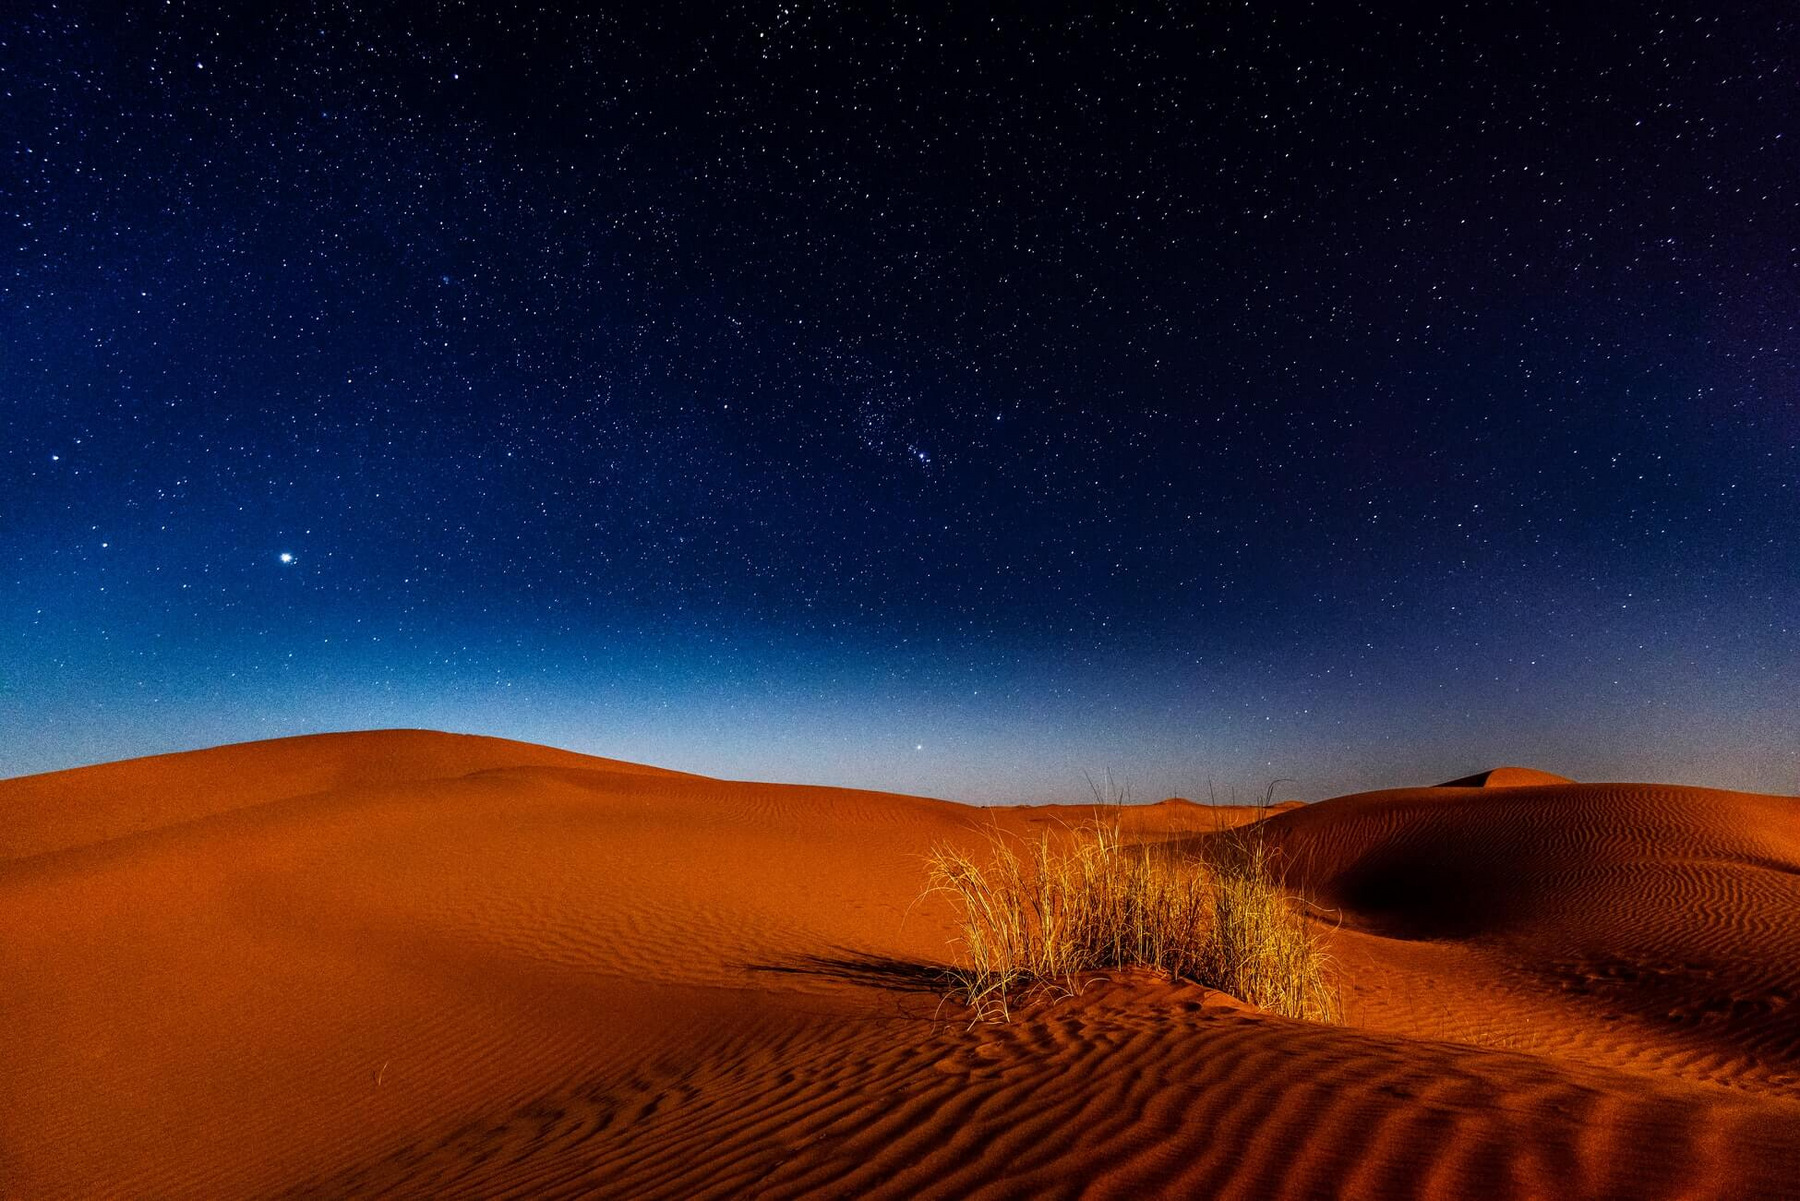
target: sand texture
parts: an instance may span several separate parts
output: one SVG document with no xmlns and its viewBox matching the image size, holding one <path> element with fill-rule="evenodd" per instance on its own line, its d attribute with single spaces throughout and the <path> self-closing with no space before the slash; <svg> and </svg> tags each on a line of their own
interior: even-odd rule
<svg viewBox="0 0 1800 1201">
<path fill-rule="evenodd" d="M 1511 768 L 1444 785 L 1289 806 L 1265 819 L 1293 883 L 1311 894 L 1341 973 L 1347 1025 L 1311 1025 L 1263 1013 L 1198 986 L 1124 974 L 1091 980 L 1079 996 L 1025 1007 L 1010 1024 L 973 1026 L 938 993 L 951 930 L 946 901 L 919 898 L 925 851 L 941 839 L 979 845 L 986 821 L 1023 831 L 1081 816 L 1044 807 L 983 811 L 935 800 L 837 789 L 723 782 L 489 738 L 384 731 L 243 745 L 0 782 L 0 1197 L 1156 1196 L 1730 1198 L 1800 1196 L 1800 800 L 1686 788 L 1573 782 Z M 1133 837 L 1202 839 L 1215 816 L 1172 800 L 1130 814 Z"/>
</svg>

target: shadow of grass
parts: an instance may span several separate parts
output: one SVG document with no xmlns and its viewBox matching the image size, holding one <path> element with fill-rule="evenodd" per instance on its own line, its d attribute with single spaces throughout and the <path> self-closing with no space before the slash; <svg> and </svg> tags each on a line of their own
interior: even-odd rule
<svg viewBox="0 0 1800 1201">
<path fill-rule="evenodd" d="M 856 953 L 846 953 L 836 956 L 805 956 L 791 963 L 746 965 L 747 971 L 818 978 L 865 987 L 910 993 L 942 993 L 948 985 L 949 975 L 944 967 L 920 962 Z"/>
</svg>

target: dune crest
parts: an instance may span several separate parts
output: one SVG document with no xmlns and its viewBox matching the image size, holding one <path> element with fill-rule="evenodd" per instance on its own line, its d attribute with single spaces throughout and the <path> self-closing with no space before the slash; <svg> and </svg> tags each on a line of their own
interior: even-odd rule
<svg viewBox="0 0 1800 1201">
<path fill-rule="evenodd" d="M 635 773 L 675 774 L 652 768 L 498 738 L 408 729 L 314 735 L 258 741 L 91 766 L 0 781 L 0 859 L 18 858 L 91 844 L 235 810 L 309 794 L 380 784 L 397 784 L 458 777 L 484 770 L 525 766 L 605 767 Z"/>
<path fill-rule="evenodd" d="M 930 845 L 1082 818 L 1087 807 L 988 810 L 883 793 L 719 781 L 496 740 L 394 731 L 251 744 L 0 782 L 11 861 L 0 862 L 1 1177 L 7 1197 L 329 1195 L 474 1196 L 961 1196 L 1090 1191 L 1117 1196 L 1778 1196 L 1800 1173 L 1800 801 L 1705 790 L 1609 785 L 1372 793 L 1284 809 L 1265 828 L 1317 902 L 1343 973 L 1348 1025 L 1319 1026 L 1266 1015 L 1197 986 L 1117 972 L 1002 1026 L 971 1026 L 939 1005 L 951 913 L 919 892 Z M 1206 807 L 1164 803 L 1130 812 L 1135 838 L 1204 838 Z"/>
<path fill-rule="evenodd" d="M 1574 784 L 1573 780 L 1556 774 L 1524 767 L 1502 766 L 1436 785 L 1440 788 L 1502 788 Z"/>
</svg>

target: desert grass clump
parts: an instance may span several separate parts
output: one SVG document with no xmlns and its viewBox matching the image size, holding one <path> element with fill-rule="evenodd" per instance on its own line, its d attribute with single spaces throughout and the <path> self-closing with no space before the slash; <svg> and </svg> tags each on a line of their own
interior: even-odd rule
<svg viewBox="0 0 1800 1201">
<path fill-rule="evenodd" d="M 1087 826 L 1041 831 L 1034 840 L 990 829 L 985 858 L 945 843 L 929 854 L 927 892 L 945 893 L 957 907 L 960 960 L 951 970 L 951 996 L 969 1005 L 975 1020 L 1006 1020 L 1016 1002 L 1041 992 L 1073 993 L 1083 972 L 1136 967 L 1214 987 L 1276 1012 L 1312 1020 L 1336 1020 L 1337 1010 L 1319 940 L 1290 902 L 1262 840 L 1231 830 L 1207 839 L 1130 843 L 1123 837 L 1117 810 L 1100 810 Z"/>
<path fill-rule="evenodd" d="M 1116 820 L 1097 817 L 1089 826 L 1042 832 L 1033 841 L 990 830 L 986 863 L 962 848 L 940 844 L 928 857 L 928 891 L 948 893 L 960 907 L 959 942 L 964 960 L 952 970 L 953 992 L 971 1006 L 978 1018 L 1006 1018 L 1015 999 L 1041 989 L 1073 991 L 1079 974 L 1100 968 L 1144 967 L 1178 978 L 1198 969 L 1210 904 L 1201 861 L 1158 846 L 1128 846 Z"/>
<path fill-rule="evenodd" d="M 1310 1021 L 1333 1022 L 1341 1020 L 1340 996 L 1330 976 L 1319 933 L 1310 928 L 1297 900 L 1290 896 L 1277 865 L 1278 857 L 1254 827 L 1217 834 L 1209 861 L 1212 867 L 1210 927 L 1196 980 L 1267 1010 Z"/>
</svg>

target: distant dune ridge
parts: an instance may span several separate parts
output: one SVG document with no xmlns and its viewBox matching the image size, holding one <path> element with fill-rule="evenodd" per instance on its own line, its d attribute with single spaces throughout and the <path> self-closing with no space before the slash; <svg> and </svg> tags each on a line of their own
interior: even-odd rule
<svg viewBox="0 0 1800 1201">
<path fill-rule="evenodd" d="M 510 740 L 418 730 L 396 730 L 318 735 L 230 745 L 203 751 L 156 756 L 3 781 L 6 819 L 0 827 L 0 858 L 16 858 L 80 846 L 289 798 L 366 786 L 409 783 L 462 776 L 489 769 L 559 766 L 666 775 L 680 774 Z"/>
<path fill-rule="evenodd" d="M 1443 788 L 1471 787 L 1486 788 L 1499 788 L 1571 784 L 1575 782 L 1563 776 L 1534 769 L 1519 767 L 1499 767 L 1438 785 Z"/>
<path fill-rule="evenodd" d="M 0 1196 L 970 1196 L 980 1195 L 1800 1197 L 1800 800 L 1673 786 L 1578 783 L 1510 767 L 1449 783 L 1284 807 L 1263 827 L 1295 887 L 1309 894 L 1340 970 L 1347 1024 L 1318 1026 L 1266 1015 L 1201 987 L 1121 974 L 999 1025 L 975 1025 L 941 1004 L 951 913 L 921 891 L 923 854 L 932 844 L 1078 819 L 1080 809 L 980 809 L 896 794 L 720 781 L 495 739 L 390 730 L 254 743 L 0 782 Z M 1133 838 L 1205 838 L 1211 809 L 1170 801 L 1128 814 Z"/>
</svg>

